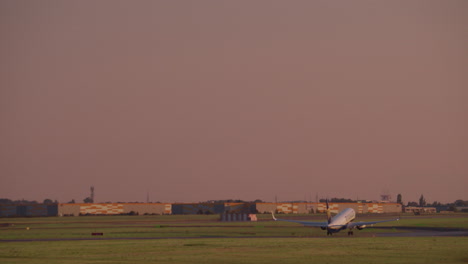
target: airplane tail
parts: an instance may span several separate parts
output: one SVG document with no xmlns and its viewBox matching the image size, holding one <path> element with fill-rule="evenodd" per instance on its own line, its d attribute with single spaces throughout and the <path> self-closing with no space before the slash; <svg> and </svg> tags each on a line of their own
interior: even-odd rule
<svg viewBox="0 0 468 264">
<path fill-rule="evenodd" d="M 326 199 L 326 207 L 327 221 L 329 225 L 331 222 L 331 217 L 332 219 L 331 214 L 329 207 L 328 199 Z"/>
</svg>

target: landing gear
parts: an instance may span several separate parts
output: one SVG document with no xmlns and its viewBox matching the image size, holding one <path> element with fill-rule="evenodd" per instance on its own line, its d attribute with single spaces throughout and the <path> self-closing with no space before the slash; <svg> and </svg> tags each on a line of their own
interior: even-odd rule
<svg viewBox="0 0 468 264">
<path fill-rule="evenodd" d="M 328 229 L 327 231 L 327 236 L 332 236 L 332 231 L 331 233 Z"/>
<path fill-rule="evenodd" d="M 353 236 L 353 234 L 354 236 L 353 231 L 349 230 L 351 231 L 348 231 L 348 236 Z"/>
</svg>

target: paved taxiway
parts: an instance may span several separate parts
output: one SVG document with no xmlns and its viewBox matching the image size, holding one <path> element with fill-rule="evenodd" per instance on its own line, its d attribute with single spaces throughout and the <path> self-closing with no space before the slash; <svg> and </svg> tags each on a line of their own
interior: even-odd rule
<svg viewBox="0 0 468 264">
<path fill-rule="evenodd" d="M 0 239 L 0 243 L 5 242 L 34 242 L 41 241 L 39 242 L 52 241 L 69 241 L 92 240 L 155 240 L 178 239 L 212 239 L 216 238 L 247 239 L 251 239 L 274 238 L 278 239 L 285 238 L 346 238 L 361 237 L 463 237 L 468 236 L 468 229 L 455 229 L 433 228 L 403 227 L 394 228 L 386 227 L 381 227 L 378 229 L 391 229 L 398 232 L 380 233 L 361 233 L 355 232 L 356 235 L 352 236 L 309 236 L 305 237 L 289 236 L 264 236 L 260 237 L 250 236 L 212 236 L 190 237 L 143 237 L 111 238 L 102 237 L 96 238 L 97 237 L 81 238 L 49 239 L 22 239 L 6 240 Z"/>
<path fill-rule="evenodd" d="M 421 227 L 408 227 L 400 226 L 398 227 L 378 227 L 378 229 L 390 229 L 398 231 L 402 231 L 404 232 L 381 233 L 375 233 L 375 237 L 425 237 L 444 236 L 449 237 L 468 236 L 468 230 L 459 228 L 443 228 Z"/>
</svg>

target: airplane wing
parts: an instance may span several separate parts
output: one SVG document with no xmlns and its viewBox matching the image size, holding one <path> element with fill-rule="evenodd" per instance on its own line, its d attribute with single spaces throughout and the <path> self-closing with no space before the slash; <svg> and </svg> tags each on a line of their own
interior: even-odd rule
<svg viewBox="0 0 468 264">
<path fill-rule="evenodd" d="M 397 218 L 395 219 L 384 220 L 378 221 L 361 222 L 351 222 L 347 225 L 349 228 L 359 226 L 367 225 L 371 225 L 379 223 L 394 221 L 398 221 L 401 219 Z"/>
<path fill-rule="evenodd" d="M 328 223 L 326 222 L 319 222 L 303 221 L 291 220 L 281 219 L 277 219 L 274 215 L 272 211 L 272 216 L 275 221 L 281 221 L 297 223 L 302 224 L 305 226 L 318 227 L 327 227 L 328 225 Z"/>
</svg>

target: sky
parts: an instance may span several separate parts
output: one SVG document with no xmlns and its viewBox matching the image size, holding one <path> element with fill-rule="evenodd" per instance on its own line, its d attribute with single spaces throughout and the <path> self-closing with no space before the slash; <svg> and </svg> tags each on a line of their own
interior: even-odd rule
<svg viewBox="0 0 468 264">
<path fill-rule="evenodd" d="M 1 0 L 0 6 L 0 198 L 35 200 L 81 201 L 90 195 L 90 186 L 95 186 L 95 202 L 147 202 L 188 202 L 227 199 L 281 201 L 339 197 L 353 199 L 379 200 L 381 194 L 401 195 L 404 202 L 417 201 L 422 194 L 428 202 L 451 202 L 468 197 L 468 0 L 435 1 L 262 1 L 181 0 L 177 1 L 45 1 Z"/>
</svg>

